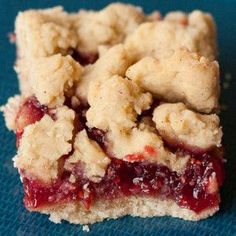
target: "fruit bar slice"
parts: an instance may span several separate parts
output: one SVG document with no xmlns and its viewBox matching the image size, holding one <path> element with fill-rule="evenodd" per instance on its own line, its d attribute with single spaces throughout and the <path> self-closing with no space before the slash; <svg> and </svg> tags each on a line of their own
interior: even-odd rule
<svg viewBox="0 0 236 236">
<path fill-rule="evenodd" d="M 21 87 L 21 95 L 10 98 L 3 108 L 7 127 L 16 133 L 17 145 L 17 154 L 14 158 L 14 163 L 22 179 L 24 191 L 24 205 L 28 210 L 49 214 L 51 220 L 57 223 L 62 220 L 85 224 L 128 215 L 144 217 L 169 215 L 187 220 L 200 220 L 212 215 L 219 209 L 220 197 L 219 191 L 224 179 L 223 162 L 223 151 L 221 145 L 222 133 L 219 117 L 214 113 L 218 110 L 219 88 L 219 66 L 215 59 L 216 54 L 214 21 L 209 14 L 196 11 L 188 15 L 180 12 L 173 12 L 162 18 L 157 12 L 146 16 L 140 8 L 123 4 L 112 4 L 99 12 L 85 11 L 69 14 L 58 8 L 43 10 L 31 10 L 19 14 L 16 21 L 16 32 L 18 55 L 16 67 Z"/>
</svg>

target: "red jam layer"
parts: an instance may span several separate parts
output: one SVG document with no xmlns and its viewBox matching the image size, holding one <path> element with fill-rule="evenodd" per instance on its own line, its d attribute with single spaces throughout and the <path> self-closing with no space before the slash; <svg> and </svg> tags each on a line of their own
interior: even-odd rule
<svg viewBox="0 0 236 236">
<path fill-rule="evenodd" d="M 86 66 L 86 65 L 95 63 L 98 58 L 98 53 L 87 53 L 81 52 L 77 50 L 73 50 L 73 52 L 71 56 L 72 56 L 74 60 L 78 61 L 82 66 Z"/>
<path fill-rule="evenodd" d="M 213 207 L 218 205 L 220 200 L 218 193 L 223 180 L 223 171 L 222 154 L 219 149 L 212 151 L 195 153 L 188 150 L 186 151 L 182 149 L 181 152 L 187 152 L 191 157 L 186 167 L 185 171 L 181 174 L 171 170 L 167 167 L 138 160 L 131 156 L 128 158 L 135 159 L 133 163 L 112 158 L 105 175 L 99 183 L 94 183 L 87 179 L 83 172 L 83 168 L 82 164 L 78 163 L 74 165 L 71 172 L 64 170 L 62 165 L 59 178 L 51 184 L 47 185 L 38 181 L 24 177 L 23 182 L 25 195 L 24 200 L 25 206 L 30 209 L 38 208 L 59 203 L 78 201 L 82 202 L 88 210 L 95 200 L 102 199 L 113 199 L 132 195 L 160 197 L 164 199 L 172 199 L 181 207 L 190 209 L 198 213 L 205 209 Z M 35 98 L 30 98 L 24 104 L 20 110 L 18 115 L 18 119 L 26 120 L 25 124 L 30 124 L 41 119 L 44 114 L 48 112 L 47 108 L 39 104 Z M 86 127 L 85 112 L 82 110 L 77 112 L 79 119 L 77 130 L 86 129 L 90 138 L 97 141 L 100 146 L 106 151 L 106 140 L 104 132 L 95 128 L 90 129 Z M 179 152 L 181 148 L 172 146 L 170 150 L 174 152 Z M 72 173 L 75 178 L 73 183 L 69 180 Z M 151 147 L 146 147 L 148 152 L 152 153 Z"/>
<path fill-rule="evenodd" d="M 15 122 L 16 124 L 16 143 L 17 147 L 19 146 L 19 142 L 21 137 L 23 133 L 23 129 L 27 126 L 36 122 L 37 121 L 39 121 L 44 115 L 44 114 L 48 113 L 48 108 L 45 106 L 41 105 L 35 97 L 31 97 L 27 99 L 23 102 L 23 103 L 18 111 Z"/>
<path fill-rule="evenodd" d="M 142 162 L 137 162 L 131 163 L 116 159 L 112 159 L 104 177 L 99 183 L 94 183 L 85 178 L 80 164 L 74 165 L 73 173 L 76 178 L 75 184 L 69 181 L 70 173 L 64 172 L 58 180 L 48 186 L 37 181 L 24 178 L 23 181 L 25 191 L 24 202 L 27 208 L 36 208 L 51 204 L 75 201 L 81 201 L 87 209 L 89 208 L 94 200 L 99 199 L 112 199 L 125 196 L 137 195 L 152 196 L 159 196 L 165 199 L 173 199 L 179 206 L 191 209 L 197 213 L 207 208 L 213 207 L 218 205 L 220 200 L 218 194 L 218 188 L 222 183 L 223 178 L 222 161 L 208 153 L 198 157 L 196 156 L 191 158 L 183 174 L 179 175 L 175 172 L 164 166 Z"/>
</svg>

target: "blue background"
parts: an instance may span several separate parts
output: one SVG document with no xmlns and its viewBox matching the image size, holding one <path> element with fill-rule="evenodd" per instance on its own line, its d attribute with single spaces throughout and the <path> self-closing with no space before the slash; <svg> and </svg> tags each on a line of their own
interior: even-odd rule
<svg viewBox="0 0 236 236">
<path fill-rule="evenodd" d="M 218 38 L 220 54 L 219 58 L 221 66 L 221 78 L 223 82 L 225 73 L 232 73 L 232 78 L 229 89 L 222 89 L 221 103 L 225 105 L 227 109 L 221 113 L 222 124 L 224 127 L 224 140 L 227 161 L 226 168 L 226 179 L 225 184 L 222 190 L 222 202 L 220 212 L 211 218 L 200 222 L 186 222 L 181 220 L 168 217 L 144 219 L 128 217 L 122 218 L 116 221 L 112 220 L 90 226 L 91 231 L 87 235 L 202 235 L 236 235 L 236 126 L 236 98 L 235 94 L 236 90 L 236 83 L 234 79 L 236 75 L 236 48 L 235 44 L 236 38 L 236 0 L 185 0 L 171 1 L 165 0 L 155 1 L 123 1 L 142 6 L 146 13 L 158 8 L 163 13 L 172 10 L 179 10 L 190 11 L 197 8 L 206 11 L 211 12 L 215 17 L 218 27 Z M 65 222 L 58 225 L 54 224 L 49 221 L 47 216 L 28 212 L 24 208 L 22 202 L 23 193 L 16 169 L 13 168 L 11 159 L 15 154 L 15 140 L 14 135 L 6 130 L 3 119 L 2 114 L 0 116 L 0 235 L 80 235 L 84 234 L 81 226 L 71 225 Z M 75 11 L 81 8 L 87 8 L 98 9 L 103 7 L 111 1 L 103 1 L 83 0 L 79 1 L 71 0 L 50 1 L 36 0 L 32 1 L 28 0 L 0 0 L 0 104 L 4 104 L 9 96 L 13 95 L 18 92 L 18 88 L 16 76 L 13 70 L 13 66 L 15 58 L 15 47 L 8 42 L 7 33 L 13 31 L 15 17 L 18 11 L 30 8 L 41 8 L 50 7 L 56 5 L 63 5 L 67 11 Z"/>
</svg>

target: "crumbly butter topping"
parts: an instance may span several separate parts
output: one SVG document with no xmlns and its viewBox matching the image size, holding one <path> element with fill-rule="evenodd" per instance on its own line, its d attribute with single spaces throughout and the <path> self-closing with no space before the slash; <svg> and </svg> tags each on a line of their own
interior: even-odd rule
<svg viewBox="0 0 236 236">
<path fill-rule="evenodd" d="M 141 114 L 142 110 L 147 110 L 150 106 L 152 99 L 151 95 L 148 93 L 143 93 L 141 89 L 133 82 L 124 78 L 120 77 L 116 75 L 107 80 L 98 87 L 94 89 L 96 89 L 97 96 L 93 98 L 92 102 L 90 102 L 90 107 L 86 115 L 89 127 L 96 127 L 100 129 L 108 131 L 108 130 L 119 129 L 127 130 L 135 126 L 136 119 L 138 114 Z"/>
<path fill-rule="evenodd" d="M 105 174 L 106 173 L 106 169 L 108 165 L 110 162 L 110 160 L 98 144 L 94 141 L 88 138 L 87 134 L 85 130 L 83 130 L 76 135 L 74 143 L 74 153 L 67 159 L 66 164 L 67 165 L 75 163 L 82 162 L 82 164 L 85 164 L 85 173 L 88 178 L 92 181 L 95 182 L 99 182 Z"/>
<path fill-rule="evenodd" d="M 210 115 L 203 115 L 199 113 L 194 112 L 186 108 L 186 106 L 182 103 L 178 103 L 174 104 L 163 104 L 157 107 L 154 111 L 153 117 L 153 121 L 156 123 L 156 127 L 159 133 L 164 137 L 173 141 L 179 141 L 190 146 L 195 146 L 199 147 L 203 149 L 207 149 L 213 146 L 221 146 L 222 131 L 220 125 L 219 126 L 220 121 L 218 116 L 214 114 Z"/>
<path fill-rule="evenodd" d="M 73 111 L 64 106 L 57 109 L 55 114 L 56 116 L 56 120 L 53 120 L 49 115 L 45 115 L 41 120 L 31 125 L 25 127 L 23 135 L 21 139 L 19 148 L 16 157 L 14 161 L 15 165 L 18 169 L 24 170 L 25 174 L 36 177 L 43 181 L 48 182 L 52 180 L 57 178 L 58 170 L 58 160 L 64 155 L 68 154 L 72 150 L 72 146 L 71 142 L 72 138 L 72 132 L 74 128 L 73 123 L 74 117 L 75 115 Z"/>
<path fill-rule="evenodd" d="M 46 114 L 40 121 L 25 127 L 15 162 L 17 168 L 24 170 L 25 174 L 35 177 L 48 182 L 58 177 L 58 162 L 61 157 L 71 152 L 73 144 L 74 152 L 66 161 L 65 167 L 71 164 L 82 163 L 87 177 L 94 182 L 99 182 L 104 175 L 110 161 L 108 153 L 115 157 L 127 161 L 141 161 L 146 160 L 152 163 L 162 164 L 178 172 L 183 171 L 189 159 L 188 155 L 170 152 L 164 145 L 162 138 L 172 139 L 191 146 L 195 146 L 204 149 L 214 146 L 220 146 L 222 134 L 217 115 L 203 115 L 194 111 L 206 113 L 214 112 L 218 106 L 219 88 L 219 69 L 217 61 L 212 61 L 216 56 L 215 31 L 214 21 L 210 15 L 199 11 L 195 11 L 189 14 L 178 12 L 173 12 L 160 19 L 160 14 L 156 12 L 149 16 L 145 16 L 139 8 L 130 5 L 119 3 L 113 3 L 99 12 L 82 10 L 76 13 L 68 14 L 60 7 L 44 10 L 30 10 L 19 14 L 16 21 L 16 31 L 18 51 L 16 70 L 20 78 L 20 85 L 23 96 L 35 95 L 40 103 L 55 109 L 55 119 Z M 86 114 L 88 127 L 95 127 L 106 132 L 108 154 L 105 153 L 97 143 L 89 138 L 85 130 L 79 132 L 73 138 L 75 112 L 64 105 L 65 97 L 71 98 L 72 108 L 78 108 L 80 104 L 88 103 L 90 107 Z M 83 53 L 99 53 L 99 59 L 92 65 L 88 65 L 83 68 L 68 54 L 72 54 L 73 49 Z M 17 108 L 20 98 L 9 101 L 9 105 L 4 108 L 7 125 L 10 129 L 14 129 L 14 116 L 12 110 Z M 177 104 L 162 104 L 155 109 L 153 115 L 149 114 L 141 117 L 143 111 L 148 110 L 152 106 L 153 96 L 165 102 L 172 102 Z M 70 180 L 75 183 L 76 177 L 71 175 Z"/>
<path fill-rule="evenodd" d="M 81 74 L 82 74 L 83 70 L 79 63 L 78 63 L 69 56 L 62 56 L 59 54 L 50 57 L 35 59 L 32 64 L 29 74 L 29 82 L 32 89 L 33 94 L 35 94 L 40 103 L 46 105 L 50 107 L 57 107 L 63 105 L 65 98 L 65 96 L 79 79 Z"/>
<path fill-rule="evenodd" d="M 161 20 L 141 24 L 134 32 L 133 34 L 130 34 L 126 40 L 125 45 L 129 52 L 135 57 L 139 59 L 145 56 L 153 56 L 159 59 L 165 57 L 169 55 L 170 51 L 174 50 L 180 47 L 185 47 L 189 50 L 197 53 L 210 59 L 215 59 L 216 55 L 216 45 L 215 41 L 216 35 L 214 21 L 211 15 L 204 13 L 200 11 L 194 11 L 188 15 L 184 14 L 174 14 L 167 16 L 164 20 L 160 21 Z M 186 19 L 184 24 L 180 22 L 180 17 Z"/>
<path fill-rule="evenodd" d="M 143 89 L 150 92 L 158 98 L 166 101 L 175 102 L 181 101 L 186 103 L 189 107 L 199 111 L 208 113 L 218 107 L 219 89 L 219 64 L 215 61 L 212 62 L 206 58 L 191 52 L 184 48 L 179 48 L 172 53 L 169 57 L 158 60 L 153 57 L 147 57 L 139 61 L 128 69 L 126 73 L 127 77 L 138 84 Z"/>
</svg>

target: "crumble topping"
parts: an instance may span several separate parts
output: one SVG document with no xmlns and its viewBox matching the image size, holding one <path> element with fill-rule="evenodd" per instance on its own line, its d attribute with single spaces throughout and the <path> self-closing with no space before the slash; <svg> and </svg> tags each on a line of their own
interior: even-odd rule
<svg viewBox="0 0 236 236">
<path fill-rule="evenodd" d="M 71 48 L 76 48 L 80 51 L 89 53 L 90 52 L 97 52 L 98 46 L 102 45 L 109 46 L 122 42 L 128 34 L 134 31 L 146 18 L 142 11 L 142 9 L 128 4 L 114 3 L 109 5 L 101 11 L 90 11 L 82 10 L 77 13 L 69 14 L 64 11 L 62 7 L 58 7 L 42 10 L 29 10 L 18 14 L 15 25 L 17 38 L 17 43 L 19 50 L 19 58 L 25 58 L 50 56 L 57 53 L 62 53 L 63 55 L 69 52 Z"/>
<path fill-rule="evenodd" d="M 102 10 L 97 12 L 95 11 L 84 11 L 86 10 L 79 11 L 79 13 L 74 15 L 73 22 L 74 20 L 74 26 L 77 32 L 79 40 L 78 49 L 82 51 L 92 52 L 97 51 L 99 45 L 106 45 L 111 46 L 118 43 L 122 42 L 127 35 L 134 31 L 138 26 L 141 23 L 146 19 L 142 11 L 142 9 L 128 4 L 114 3 L 109 5 Z"/>
<path fill-rule="evenodd" d="M 2 111 L 4 115 L 5 120 L 7 128 L 10 130 L 16 130 L 16 124 L 15 119 L 16 121 L 17 112 L 21 104 L 23 99 L 22 98 L 20 95 L 16 95 L 14 96 L 9 98 L 6 105 L 0 107 L 0 111 Z"/>
<path fill-rule="evenodd" d="M 114 75 L 124 76 L 127 69 L 132 63 L 132 59 L 129 57 L 129 53 L 125 49 L 123 45 L 119 44 L 109 49 L 97 60 L 95 64 L 87 66 L 84 73 L 78 82 L 76 90 L 76 95 L 86 102 L 88 98 L 89 104 L 97 95 L 96 91 L 100 84 L 105 81 Z M 92 81 L 91 90 L 89 88 Z"/>
<path fill-rule="evenodd" d="M 167 16 L 163 21 L 157 21 L 145 23 L 141 24 L 134 32 L 128 36 L 126 40 L 125 45 L 129 52 L 133 54 L 135 58 L 140 59 L 145 56 L 153 56 L 157 58 L 161 58 L 165 57 L 169 55 L 170 51 L 180 47 L 185 47 L 193 52 L 197 52 L 201 55 L 211 59 L 215 59 L 216 55 L 216 48 L 215 39 L 216 35 L 214 22 L 212 17 L 208 14 L 204 13 L 200 11 L 194 11 L 186 16 L 187 20 L 187 24 L 179 24 L 177 14 L 171 16 Z M 181 19 L 183 16 L 181 13 Z M 170 20 L 174 18 L 176 20 Z"/>
<path fill-rule="evenodd" d="M 57 7 L 44 10 L 29 10 L 24 12 L 20 12 L 17 17 L 15 26 L 15 30 L 17 37 L 18 57 L 15 69 L 19 75 L 21 92 L 27 96 L 32 95 L 31 88 L 28 81 L 29 71 L 29 64 L 31 64 L 31 60 L 49 56 L 59 53 L 63 55 L 72 54 L 75 49 L 82 53 L 96 53 L 99 46 L 110 47 L 115 44 L 122 42 L 126 36 L 131 33 L 134 29 L 146 19 L 141 9 L 127 4 L 115 3 L 98 12 L 92 11 L 88 11 L 82 10 L 77 13 L 69 14 L 64 11 L 62 7 Z"/>
<path fill-rule="evenodd" d="M 151 12 L 148 16 L 147 14 L 147 19 L 150 21 L 157 21 L 162 20 L 162 16 L 160 12 L 161 11 L 154 10 L 156 11 Z"/>
<path fill-rule="evenodd" d="M 172 171 L 182 172 L 184 169 L 189 159 L 189 155 L 183 155 L 179 156 L 170 152 L 164 148 L 163 142 L 159 136 L 155 133 L 148 130 L 141 130 L 137 128 L 133 128 L 129 133 L 125 133 L 118 130 L 112 131 L 107 133 L 108 143 L 109 145 L 108 149 L 116 158 L 125 160 L 126 161 L 147 161 L 151 163 L 155 163 L 164 165 L 169 167 Z"/>
<path fill-rule="evenodd" d="M 174 12 L 167 13 L 164 19 L 164 20 L 172 23 L 179 24 L 186 26 L 187 26 L 189 22 L 188 21 L 188 15 L 183 12 L 179 11 L 172 11 Z"/>
<path fill-rule="evenodd" d="M 32 60 L 29 60 L 29 61 L 23 58 L 18 58 L 14 67 L 14 69 L 16 72 L 18 76 L 19 80 L 19 86 L 21 94 L 26 97 L 32 95 L 32 89 L 28 80 L 29 74 L 29 68 L 30 70 L 29 64 L 32 64 Z"/>
<path fill-rule="evenodd" d="M 86 114 L 87 124 L 91 127 L 95 127 L 101 129 L 105 131 L 117 129 L 124 130 L 128 130 L 136 125 L 136 121 L 137 115 L 141 113 L 143 110 L 147 110 L 150 107 L 152 100 L 151 94 L 147 93 L 143 93 L 141 89 L 133 82 L 124 78 L 117 76 L 113 76 L 100 85 L 100 87 L 95 88 L 96 90 L 97 96 L 94 96 L 92 101 L 90 101 L 90 107 Z"/>
<path fill-rule="evenodd" d="M 157 107 L 154 111 L 153 117 L 153 121 L 156 123 L 156 127 L 158 131 L 162 136 L 174 141 L 179 141 L 191 146 L 195 146 L 199 147 L 203 149 L 207 149 L 214 146 L 220 147 L 221 145 L 222 131 L 219 125 L 220 121 L 218 116 L 214 114 L 210 115 L 202 115 L 199 113 L 194 112 L 186 108 L 186 106 L 182 103 L 175 104 L 163 104 Z"/>
<path fill-rule="evenodd" d="M 138 124 L 138 128 L 143 131 L 144 130 L 152 132 L 155 132 L 156 130 L 155 123 L 153 121 L 151 116 L 146 115 L 146 116 L 141 117 L 141 118 Z"/>
<path fill-rule="evenodd" d="M 84 69 L 74 60 L 69 56 L 62 56 L 59 54 L 50 57 L 35 59 L 32 64 L 30 69 L 29 76 L 29 82 L 32 88 L 32 91 L 40 102 L 42 104 L 44 104 L 50 107 L 57 107 L 63 105 L 65 98 L 65 94 L 72 88 L 76 81 L 78 81 Z"/>
<path fill-rule="evenodd" d="M 110 160 L 106 155 L 98 144 L 94 141 L 88 138 L 87 134 L 85 130 L 83 130 L 78 133 L 75 138 L 74 145 L 74 152 L 66 161 L 66 165 L 70 165 L 72 163 L 76 163 L 80 161 L 85 164 L 85 169 L 86 177 L 88 177 L 91 181 L 95 182 L 99 182 L 105 174 L 107 167 L 110 162 Z"/>
<path fill-rule="evenodd" d="M 194 53 L 189 52 L 186 48 L 180 48 L 173 52 L 171 56 L 159 60 L 152 57 L 146 57 L 130 67 L 129 68 L 126 73 L 127 77 L 136 83 L 145 90 L 150 92 L 154 95 L 161 99 L 172 102 L 177 102 L 181 101 L 186 103 L 189 107 L 202 112 L 210 112 L 218 107 L 219 87 L 219 64 L 215 61 L 211 62 L 206 58 Z"/>
<path fill-rule="evenodd" d="M 45 56 L 49 56 L 60 52 L 62 54 L 66 53 L 69 48 L 75 48 L 77 44 L 78 39 L 76 33 L 72 28 L 72 24 L 71 17 L 68 13 L 64 12 L 62 7 L 56 7 L 51 9 L 43 10 L 31 10 L 19 13 L 16 19 L 16 26 L 15 24 L 17 39 L 17 44 L 19 52 L 19 57 L 24 57 L 29 59 L 33 57 L 35 58 Z"/>
<path fill-rule="evenodd" d="M 75 116 L 74 111 L 64 106 L 56 109 L 56 120 L 54 121 L 50 116 L 46 114 L 41 120 L 31 125 L 25 127 L 23 135 L 21 139 L 20 144 L 16 158 L 14 160 L 15 166 L 19 169 L 24 171 L 26 175 L 31 175 L 45 182 L 49 182 L 57 177 L 58 171 L 58 160 L 64 155 L 68 154 L 72 149 L 71 141 L 72 139 L 72 132 L 74 128 L 73 124 L 74 116 Z"/>
</svg>

